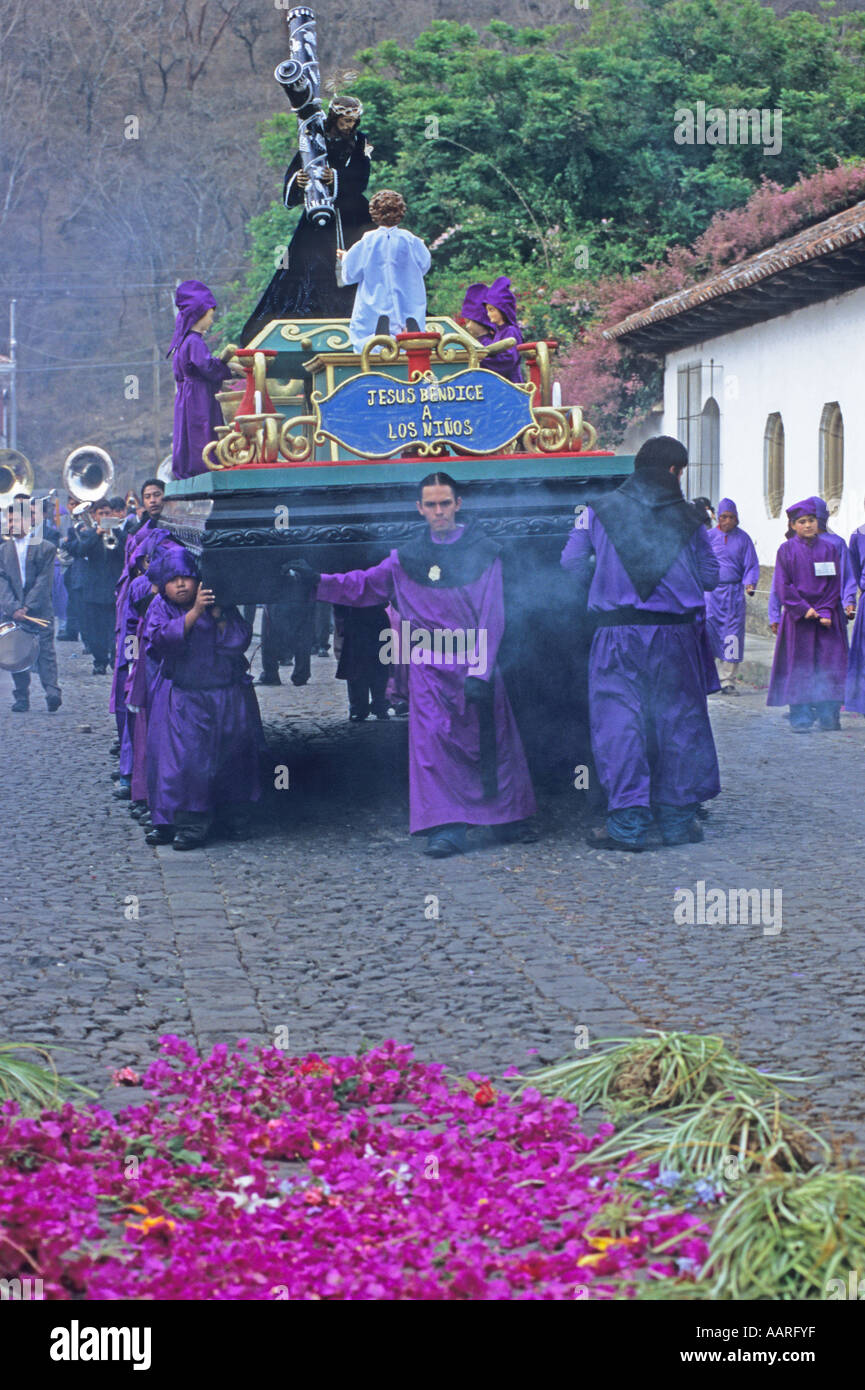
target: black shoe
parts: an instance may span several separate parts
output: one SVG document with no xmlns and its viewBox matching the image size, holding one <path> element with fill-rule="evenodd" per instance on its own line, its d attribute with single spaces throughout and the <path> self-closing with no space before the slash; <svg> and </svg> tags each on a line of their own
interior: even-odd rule
<svg viewBox="0 0 865 1390">
<path fill-rule="evenodd" d="M 690 843 L 701 843 L 704 839 L 704 832 L 695 819 L 688 827 L 685 838 L 673 840 L 665 839 L 663 842 L 665 846 L 670 847 L 684 845 Z"/>
<path fill-rule="evenodd" d="M 605 829 L 595 828 L 586 838 L 586 842 L 591 848 L 636 853 L 643 852 L 647 846 L 641 845 L 632 845 L 609 836 Z"/>
<path fill-rule="evenodd" d="M 12 712 L 28 712 L 30 707 L 29 704 L 29 698 L 23 697 L 17 697 L 14 701 L 11 707 Z"/>
<path fill-rule="evenodd" d="M 308 683 L 310 679 L 310 675 L 306 674 L 300 677 L 294 674 L 290 677 L 292 685 L 296 687 L 300 687 Z"/>
<path fill-rule="evenodd" d="M 429 833 L 428 843 L 424 852 L 427 856 L 435 858 L 443 858 L 466 852 L 467 846 L 466 825 L 457 823 L 436 828 Z"/>
<path fill-rule="evenodd" d="M 702 805 L 699 805 L 695 812 L 696 819 L 706 821 L 709 817 L 710 813 L 708 808 Z"/>
<path fill-rule="evenodd" d="M 109 756 L 119 756 L 120 750 L 120 740 L 115 740 L 112 744 L 109 749 Z"/>
<path fill-rule="evenodd" d="M 203 846 L 206 836 L 206 830 L 185 827 L 175 831 L 172 843 L 173 850 L 184 851 L 192 850 Z"/>
<path fill-rule="evenodd" d="M 131 801 L 131 789 L 129 784 L 121 780 L 120 784 L 113 789 L 113 795 L 115 799 L 123 801 Z"/>
<path fill-rule="evenodd" d="M 416 319 L 412 317 L 407 317 L 406 322 L 406 332 L 413 333 L 417 333 L 421 331 Z"/>
<path fill-rule="evenodd" d="M 167 844 L 171 842 L 174 837 L 174 831 L 172 826 L 154 826 L 145 836 L 145 842 L 149 845 L 153 846 Z"/>
<path fill-rule="evenodd" d="M 114 782 L 120 781 L 121 777 L 120 771 L 116 769 L 111 771 L 110 775 L 110 779 Z"/>
<path fill-rule="evenodd" d="M 363 713 L 350 713 L 349 718 L 351 722 L 364 722 L 368 717 L 368 712 Z"/>
<path fill-rule="evenodd" d="M 278 686 L 282 684 L 280 677 L 278 673 L 270 674 L 262 672 L 257 679 L 256 684 L 264 686 Z"/>
<path fill-rule="evenodd" d="M 151 815 L 148 808 L 138 818 L 138 822 L 141 827 L 146 833 L 152 831 L 154 828 Z"/>
<path fill-rule="evenodd" d="M 62 706 L 62 698 L 60 694 L 56 694 L 58 695 L 46 696 L 46 703 L 49 714 L 55 712 Z"/>
<path fill-rule="evenodd" d="M 92 674 L 97 675 L 107 675 L 107 669 L 106 665 L 94 663 Z"/>
<path fill-rule="evenodd" d="M 243 841 L 247 840 L 251 837 L 252 831 L 250 823 L 244 820 L 240 820 L 224 824 L 223 829 L 226 838 L 237 841 Z"/>
<path fill-rule="evenodd" d="M 145 801 L 139 800 L 131 802 L 129 810 L 132 818 L 140 821 L 143 816 L 147 811 L 147 805 Z"/>
<path fill-rule="evenodd" d="M 378 317 L 375 332 L 376 335 L 390 335 L 390 321 L 388 315 L 383 314 Z"/>
</svg>

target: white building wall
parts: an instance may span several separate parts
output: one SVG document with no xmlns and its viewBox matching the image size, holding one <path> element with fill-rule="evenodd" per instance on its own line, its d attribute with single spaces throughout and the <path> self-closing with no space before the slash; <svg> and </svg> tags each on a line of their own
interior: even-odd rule
<svg viewBox="0 0 865 1390">
<path fill-rule="evenodd" d="M 781 413 L 785 432 L 785 473 L 784 506 L 819 491 L 819 433 L 823 406 L 837 400 L 844 422 L 844 487 L 839 511 L 830 519 L 830 528 L 848 539 L 851 531 L 865 522 L 865 376 L 863 369 L 863 334 L 865 330 L 865 288 L 859 288 L 818 304 L 678 350 L 665 358 L 663 433 L 678 437 L 678 368 L 697 362 L 703 363 L 703 404 L 709 395 L 712 380 L 720 413 L 721 494 L 736 501 L 743 527 L 752 536 L 762 564 L 772 564 L 786 528 L 786 516 L 770 519 L 764 495 L 764 435 L 767 418 L 773 411 Z M 710 362 L 723 370 L 709 373 Z"/>
</svg>

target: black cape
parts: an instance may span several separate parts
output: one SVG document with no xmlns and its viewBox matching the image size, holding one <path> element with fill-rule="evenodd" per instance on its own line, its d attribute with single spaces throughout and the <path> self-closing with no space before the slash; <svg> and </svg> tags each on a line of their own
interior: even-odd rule
<svg viewBox="0 0 865 1390">
<path fill-rule="evenodd" d="M 592 506 L 641 600 L 647 600 L 702 522 L 696 510 L 683 496 L 676 476 L 665 470 L 646 469 L 634 473 L 617 489 L 592 501 Z"/>
<path fill-rule="evenodd" d="M 480 577 L 501 554 L 500 547 L 492 541 L 478 523 L 469 521 L 459 539 L 450 543 L 434 543 L 428 525 L 424 524 L 417 536 L 398 549 L 399 562 L 405 573 L 417 583 L 434 588 L 459 588 L 471 583 Z"/>
</svg>

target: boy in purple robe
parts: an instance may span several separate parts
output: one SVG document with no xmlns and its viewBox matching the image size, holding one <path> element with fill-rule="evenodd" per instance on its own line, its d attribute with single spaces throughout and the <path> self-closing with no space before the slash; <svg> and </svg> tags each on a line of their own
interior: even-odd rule
<svg viewBox="0 0 865 1390">
<path fill-rule="evenodd" d="M 846 709 L 865 715 L 865 604 L 860 603 L 857 608 L 855 620 L 851 635 L 844 705 Z M 853 579 L 860 592 L 865 588 L 863 573 L 865 569 L 865 524 L 851 534 L 848 548 Z"/>
<path fill-rule="evenodd" d="M 148 844 L 172 843 L 175 850 L 190 850 L 203 844 L 216 812 L 220 811 L 230 837 L 247 838 L 249 807 L 261 797 L 258 760 L 262 739 L 260 715 L 244 652 L 253 634 L 235 607 L 220 608 L 213 593 L 200 585 L 194 560 L 181 546 L 165 545 L 151 564 L 147 576 L 159 591 L 148 611 L 144 633 L 144 649 L 160 662 L 159 676 L 151 693 L 147 737 L 148 802 L 154 829 L 145 836 Z"/>
<path fill-rule="evenodd" d="M 722 693 L 737 693 L 733 678 L 736 666 L 743 660 L 746 622 L 745 593 L 752 597 L 759 578 L 759 561 L 751 538 L 740 526 L 735 502 L 725 497 L 719 504 L 717 525 L 707 533 L 719 563 L 720 575 L 717 587 L 706 595 L 706 627 L 713 655 L 716 659 Z"/>
<path fill-rule="evenodd" d="M 468 287 L 460 315 L 466 320 L 470 333 L 485 345 L 513 338 L 520 345 L 523 341 L 523 333 L 517 319 L 516 298 L 510 286 L 510 277 L 498 277 L 490 286 L 478 282 Z M 508 380 L 518 383 L 524 382 L 518 346 L 484 357 L 480 364 L 482 368 L 494 371 Z"/>
<path fill-rule="evenodd" d="M 814 496 L 808 500 L 817 518 L 818 533 L 837 549 L 840 557 L 840 605 L 846 614 L 850 612 L 851 608 L 855 610 L 857 583 L 849 549 L 841 536 L 828 529 L 829 508 L 824 499 Z M 777 634 L 781 619 L 781 603 L 774 573 L 768 608 L 768 616 L 773 633 Z M 845 633 L 846 641 L 846 624 L 842 622 L 842 629 Z"/>
<path fill-rule="evenodd" d="M 699 804 L 720 794 L 718 762 L 708 714 L 706 673 L 698 627 L 706 594 L 718 585 L 719 565 L 698 511 L 683 498 L 679 481 L 688 461 L 686 449 L 677 440 L 663 436 L 646 441 L 637 454 L 634 473 L 623 485 L 583 510 L 562 554 L 562 567 L 588 583 L 593 555 L 596 561 L 588 596 L 589 610 L 597 625 L 589 656 L 590 733 L 597 771 L 607 799 L 606 829 L 593 831 L 587 838 L 592 847 L 637 852 L 647 849 L 647 836 L 654 814 L 666 845 L 684 844 L 704 838 L 695 818 Z"/>
<path fill-rule="evenodd" d="M 767 699 L 768 706 L 789 705 L 791 728 L 796 732 L 807 732 L 816 717 L 822 730 L 840 730 L 840 708 L 844 697 L 847 662 L 847 644 L 841 609 L 841 562 L 838 548 L 819 532 L 813 497 L 788 507 L 788 536 L 776 555 L 775 579 L 782 610 Z"/>
<path fill-rule="evenodd" d="M 408 666 L 409 796 L 411 834 L 428 834 L 426 853 L 438 859 L 466 851 L 468 825 L 495 827 L 503 840 L 514 837 L 516 824 L 535 814 L 536 804 L 520 736 L 496 661 L 505 625 L 501 559 L 497 548 L 478 525 L 456 523 L 461 501 L 455 481 L 440 471 L 422 479 L 416 508 L 428 523 L 419 537 L 396 550 L 371 569 L 319 576 L 317 599 L 353 607 L 372 607 L 392 603 L 400 615 L 400 635 L 383 631 L 382 663 L 400 659 Z M 308 568 L 299 564 L 294 573 L 308 574 Z"/>
<path fill-rule="evenodd" d="M 213 357 L 201 336 L 212 327 L 216 301 L 211 291 L 201 282 L 192 280 L 180 283 L 175 293 L 177 313 L 174 333 L 167 356 L 173 356 L 173 369 L 176 385 L 172 450 L 172 468 L 175 479 L 188 478 L 208 471 L 201 455 L 206 445 L 216 437 L 216 429 L 223 424 L 223 417 L 215 393 L 234 370 L 221 358 Z"/>
</svg>

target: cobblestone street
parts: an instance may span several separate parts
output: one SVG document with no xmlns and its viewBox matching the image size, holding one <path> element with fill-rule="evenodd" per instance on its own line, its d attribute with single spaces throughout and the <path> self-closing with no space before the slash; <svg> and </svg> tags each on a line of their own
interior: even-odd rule
<svg viewBox="0 0 865 1390">
<path fill-rule="evenodd" d="M 314 659 L 312 683 L 258 691 L 274 763 L 289 766 L 290 788 L 269 793 L 250 843 L 213 842 L 193 855 L 148 848 L 126 805 L 112 799 L 108 678 L 93 677 L 78 647 L 60 646 L 64 708 L 50 717 L 36 688 L 29 716 L 10 715 L 7 677 L 0 698 L 4 754 L 0 1037 L 50 1046 L 61 1071 L 105 1094 L 114 1068 L 147 1066 L 162 1032 L 191 1037 L 202 1047 L 243 1038 L 328 1053 L 391 1037 L 414 1044 L 421 1058 L 498 1076 L 510 1063 L 526 1069 L 574 1053 L 575 1027 L 585 1026 L 592 1041 L 654 1027 L 719 1032 L 753 1065 L 812 1074 L 810 1118 L 865 1139 L 865 1097 L 862 1092 L 862 825 L 841 810 L 859 805 L 865 721 L 844 714 L 842 732 L 793 738 L 782 710 L 766 710 L 764 691 L 711 701 L 725 789 L 705 825 L 706 843 L 635 856 L 592 851 L 585 844 L 588 792 L 573 789 L 541 794 L 537 841 L 502 847 L 475 831 L 466 857 L 431 863 L 407 833 L 406 721 L 349 725 L 345 690 L 330 659 Z M 783 890 L 783 929 L 771 935 L 760 925 L 679 925 L 674 918 L 675 889 L 697 887 Z M 125 1103 L 136 1093 L 112 1091 Z"/>
</svg>

